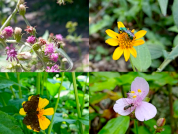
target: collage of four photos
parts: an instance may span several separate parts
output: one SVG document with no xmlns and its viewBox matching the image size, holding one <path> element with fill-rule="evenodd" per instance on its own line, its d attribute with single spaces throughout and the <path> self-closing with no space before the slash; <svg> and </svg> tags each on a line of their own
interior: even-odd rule
<svg viewBox="0 0 178 134">
<path fill-rule="evenodd" d="M 0 0 L 0 134 L 178 134 L 178 30 L 178 0 L 88 0 L 4 0 Z"/>
</svg>

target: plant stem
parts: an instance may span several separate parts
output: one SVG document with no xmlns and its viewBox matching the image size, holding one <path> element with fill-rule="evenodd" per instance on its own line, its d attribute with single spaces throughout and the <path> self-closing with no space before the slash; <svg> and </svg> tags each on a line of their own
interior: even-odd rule
<svg viewBox="0 0 178 134">
<path fill-rule="evenodd" d="M 82 115 L 85 102 L 85 98 L 86 88 L 87 82 L 87 78 L 89 78 L 89 73 L 87 73 L 87 77 L 85 82 L 83 94 L 83 100 L 82 98 L 83 102 L 82 100 L 81 111 L 81 115 Z"/>
<path fill-rule="evenodd" d="M 20 83 L 20 73 L 18 72 L 16 73 L 17 77 L 17 79 L 19 86 L 18 84 L 19 92 L 19 98 L 22 98 L 22 93 Z"/>
<path fill-rule="evenodd" d="M 10 89 L 14 97 L 15 98 L 16 98 L 15 91 L 14 93 L 13 88 L 14 87 L 10 86 Z M 7 72 L 5 72 L 6 77 L 9 81 L 9 76 Z"/>
<path fill-rule="evenodd" d="M 2 96 L 1 95 L 0 93 L 0 97 L 2 101 L 3 106 L 7 106 L 7 105 Z"/>
<path fill-rule="evenodd" d="M 77 107 L 78 118 L 80 119 L 81 117 L 81 113 L 79 103 L 78 94 L 76 82 L 75 72 L 72 72 L 73 85 L 74 89 L 75 96 Z M 80 133 L 83 134 L 84 133 L 83 130 L 82 124 L 83 123 L 79 122 Z"/>
<path fill-rule="evenodd" d="M 0 29 L 0 32 L 7 26 L 10 21 L 14 16 L 17 12 L 18 11 L 18 7 L 20 2 L 20 0 L 18 0 L 16 7 L 12 13 L 5 22 Z"/>
<path fill-rule="evenodd" d="M 43 80 L 41 90 L 41 95 L 43 95 L 44 86 L 44 82 L 46 82 L 48 73 L 46 72 L 44 72 Z"/>
<path fill-rule="evenodd" d="M 171 85 L 167 85 L 167 86 L 169 93 L 169 101 L 170 111 L 170 115 L 171 121 L 170 119 L 171 123 L 171 134 L 174 134 L 174 121 L 173 114 L 174 116 L 173 107 L 173 102 L 172 93 L 172 89 Z"/>
<path fill-rule="evenodd" d="M 158 67 L 157 72 L 161 72 L 172 60 L 173 59 L 167 59 Z"/>
<path fill-rule="evenodd" d="M 60 97 L 60 94 L 62 87 L 64 75 L 64 72 L 62 72 L 62 75 L 60 87 L 58 91 L 58 97 L 55 105 L 54 112 L 53 117 L 52 115 L 51 123 L 48 130 L 48 134 L 51 134 L 51 132 L 53 124 L 53 120 L 57 109 Z"/>
<path fill-rule="evenodd" d="M 138 134 L 138 122 L 135 118 L 134 123 L 134 127 L 136 131 L 136 134 Z"/>
<path fill-rule="evenodd" d="M 25 15 L 22 15 L 22 16 L 24 20 L 27 25 L 27 26 L 31 26 L 27 19 L 26 19 Z"/>
<path fill-rule="evenodd" d="M 121 86 L 121 91 L 123 98 L 126 98 L 126 94 L 123 88 L 123 86 Z"/>
<path fill-rule="evenodd" d="M 37 94 L 40 94 L 40 85 L 41 73 L 39 71 L 37 74 L 37 81 L 36 85 L 37 89 Z"/>
<path fill-rule="evenodd" d="M 130 62 L 132 66 L 133 71 L 136 72 L 136 70 L 133 64 L 131 59 L 130 58 Z"/>
</svg>

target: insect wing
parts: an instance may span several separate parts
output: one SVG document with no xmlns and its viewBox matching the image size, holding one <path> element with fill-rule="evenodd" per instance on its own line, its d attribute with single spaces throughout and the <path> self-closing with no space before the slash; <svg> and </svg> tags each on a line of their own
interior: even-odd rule
<svg viewBox="0 0 178 134">
<path fill-rule="evenodd" d="M 29 125 L 30 125 L 30 127 L 34 130 L 40 131 L 40 128 L 37 114 L 36 112 L 32 112 L 30 113 L 29 113 L 24 117 L 23 122 L 24 124 Z"/>
<path fill-rule="evenodd" d="M 34 95 L 36 96 L 32 96 L 31 99 L 23 104 L 24 111 L 28 113 L 29 112 L 36 111 L 37 107 L 38 109 L 39 95 Z"/>
</svg>

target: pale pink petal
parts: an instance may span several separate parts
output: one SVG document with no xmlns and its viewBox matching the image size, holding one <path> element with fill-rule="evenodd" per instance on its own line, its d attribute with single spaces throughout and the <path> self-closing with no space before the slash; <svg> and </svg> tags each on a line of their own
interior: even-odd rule
<svg viewBox="0 0 178 134">
<path fill-rule="evenodd" d="M 145 121 L 153 118 L 157 114 L 157 110 L 155 106 L 150 103 L 146 102 L 143 101 L 140 105 L 136 107 L 135 114 L 136 118 L 140 121 L 144 121 L 145 119 Z"/>
<path fill-rule="evenodd" d="M 117 99 L 116 104 L 115 103 L 113 108 L 115 112 L 119 114 L 124 116 L 125 115 L 129 115 L 135 108 L 133 105 L 132 107 L 127 109 L 128 110 L 124 110 L 124 107 L 127 106 L 132 103 L 132 99 L 126 98 L 122 98 L 118 100 Z"/>
<path fill-rule="evenodd" d="M 147 82 L 144 78 L 138 77 L 136 77 L 132 83 L 131 86 L 131 91 L 135 91 L 137 94 L 139 88 L 141 91 L 139 98 L 141 98 L 142 101 L 144 98 L 145 98 L 149 91 L 149 86 Z"/>
</svg>

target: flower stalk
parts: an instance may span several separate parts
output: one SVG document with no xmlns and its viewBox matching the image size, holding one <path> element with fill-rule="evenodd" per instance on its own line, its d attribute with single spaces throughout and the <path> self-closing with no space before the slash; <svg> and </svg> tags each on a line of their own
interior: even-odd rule
<svg viewBox="0 0 178 134">
<path fill-rule="evenodd" d="M 135 118 L 134 123 L 134 127 L 136 131 L 136 134 L 138 134 L 138 122 Z"/>
<path fill-rule="evenodd" d="M 78 94 L 76 82 L 75 72 L 72 72 L 73 85 L 74 89 L 75 96 L 77 107 L 78 118 L 81 118 L 81 113 L 80 108 L 79 104 L 80 105 L 79 103 Z M 82 134 L 84 133 L 83 130 L 82 124 L 83 123 L 79 122 L 80 132 Z"/>
<path fill-rule="evenodd" d="M 64 75 L 64 72 L 62 72 L 61 82 L 60 87 L 58 91 L 58 97 L 55 105 L 54 112 L 53 117 L 52 115 L 51 123 L 48 130 L 48 134 L 51 134 L 51 132 L 53 124 L 54 117 L 57 109 L 60 97 L 60 94 L 62 87 Z"/>
<path fill-rule="evenodd" d="M 40 85 L 41 73 L 37 73 L 37 81 L 36 85 L 37 89 L 37 94 L 40 94 Z"/>
<path fill-rule="evenodd" d="M 10 89 L 14 97 L 15 98 L 16 98 L 15 91 L 14 93 L 13 88 L 14 87 L 10 86 Z M 6 77 L 9 81 L 9 76 L 7 72 L 5 72 Z"/>
<path fill-rule="evenodd" d="M 15 74 L 17 75 L 17 79 L 19 86 L 18 85 L 19 91 L 19 98 L 22 98 L 22 93 L 20 83 L 20 73 L 18 72 Z"/>
</svg>

